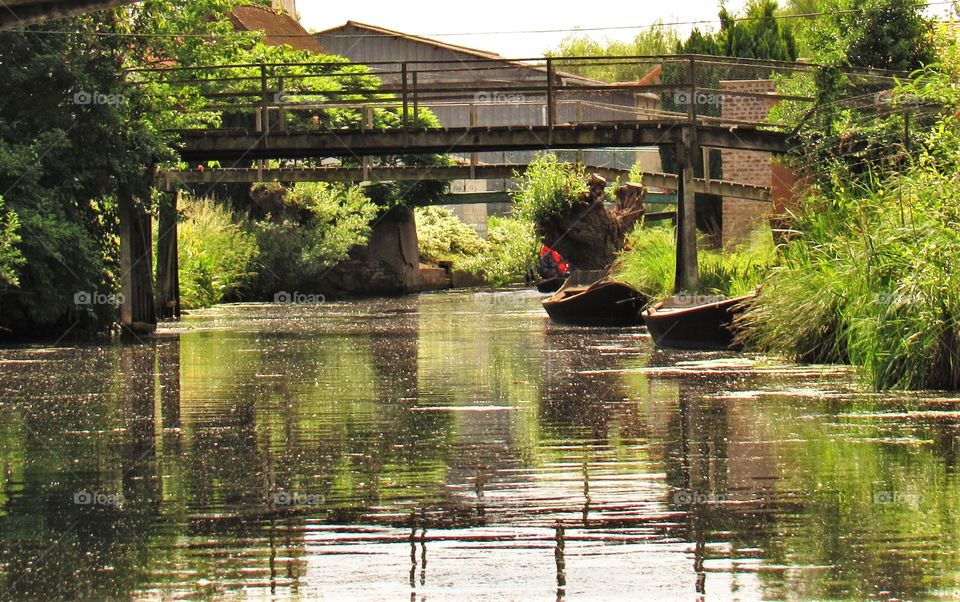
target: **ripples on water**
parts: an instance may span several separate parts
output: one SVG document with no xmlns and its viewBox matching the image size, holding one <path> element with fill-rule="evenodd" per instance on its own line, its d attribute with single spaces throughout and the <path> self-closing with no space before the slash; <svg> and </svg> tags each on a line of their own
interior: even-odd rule
<svg viewBox="0 0 960 602">
<path fill-rule="evenodd" d="M 960 418 L 956 397 L 929 394 L 879 395 L 863 393 L 847 369 L 791 366 L 754 356 L 657 352 L 639 329 L 588 330 L 553 326 L 529 292 L 477 292 L 297 307 L 253 305 L 229 306 L 196 313 L 146 345 L 0 350 L 0 525 L 0 594 L 3 598 L 142 599 L 212 598 L 478 600 L 696 599 L 953 598 L 960 597 L 960 497 L 956 464 Z"/>
</svg>

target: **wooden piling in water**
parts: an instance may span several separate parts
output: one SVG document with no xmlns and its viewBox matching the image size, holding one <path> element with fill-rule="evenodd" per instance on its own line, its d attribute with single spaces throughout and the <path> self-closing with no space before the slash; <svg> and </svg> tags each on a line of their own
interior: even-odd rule
<svg viewBox="0 0 960 602">
<path fill-rule="evenodd" d="M 152 260 L 152 219 L 150 214 L 139 200 L 132 186 L 123 186 L 118 196 L 118 209 L 120 221 L 120 252 L 122 296 L 121 305 L 121 324 L 128 334 L 148 334 L 155 331 L 157 322 L 153 289 Z M 145 189 L 149 190 L 156 169 L 152 169 L 147 176 L 149 184 Z"/>
<path fill-rule="evenodd" d="M 164 194 L 159 207 L 158 217 L 157 264 L 156 268 L 157 296 L 156 305 L 159 319 L 179 318 L 181 314 L 178 251 L 178 222 L 177 215 L 181 191 L 177 190 L 171 193 Z"/>
</svg>

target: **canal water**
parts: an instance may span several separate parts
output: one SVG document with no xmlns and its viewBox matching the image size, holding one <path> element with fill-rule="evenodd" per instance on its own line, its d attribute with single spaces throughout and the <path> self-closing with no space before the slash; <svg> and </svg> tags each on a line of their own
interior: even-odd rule
<svg viewBox="0 0 960 602">
<path fill-rule="evenodd" d="M 870 394 L 861 389 L 854 374 L 845 368 L 798 366 L 752 355 L 657 352 L 641 329 L 580 329 L 549 324 L 533 292 L 450 292 L 313 306 L 231 305 L 195 313 L 145 344 L 0 350 L 0 598 L 11 599 L 577 600 L 950 599 L 960 598 L 960 409 L 958 398 L 936 394 Z"/>
</svg>

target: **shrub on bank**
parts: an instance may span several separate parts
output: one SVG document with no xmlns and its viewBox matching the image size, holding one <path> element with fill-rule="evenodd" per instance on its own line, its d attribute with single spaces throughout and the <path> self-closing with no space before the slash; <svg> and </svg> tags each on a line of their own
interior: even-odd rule
<svg viewBox="0 0 960 602">
<path fill-rule="evenodd" d="M 583 166 L 562 162 L 553 154 L 541 154 L 533 159 L 524 173 L 518 177 L 518 183 L 514 197 L 514 214 L 519 218 L 534 224 L 543 224 L 551 219 L 568 211 L 588 189 L 586 176 Z"/>
<path fill-rule="evenodd" d="M 287 209 L 274 219 L 255 222 L 253 227 L 261 252 L 255 289 L 259 295 L 269 299 L 279 290 L 311 290 L 334 264 L 345 259 L 352 248 L 366 242 L 371 230 L 371 223 L 380 210 L 358 187 L 320 183 L 299 183 L 289 189 L 283 201 Z"/>
<path fill-rule="evenodd" d="M 453 261 L 454 267 L 461 268 L 464 261 L 475 257 L 487 251 L 487 243 L 473 228 L 462 221 L 451 210 L 438 206 L 429 206 L 415 209 L 416 222 L 420 257 L 423 262 L 435 264 L 441 261 Z"/>
<path fill-rule="evenodd" d="M 16 245 L 22 241 L 18 231 L 20 226 L 18 214 L 11 212 L 7 212 L 4 207 L 4 199 L 0 195 L 0 290 L 5 286 L 18 286 L 18 267 L 24 262 L 23 257 Z"/>
<path fill-rule="evenodd" d="M 493 216 L 487 219 L 487 239 L 479 236 L 473 228 L 463 222 L 452 212 L 442 207 L 434 206 L 416 209 L 416 218 L 421 260 L 427 263 L 436 263 L 440 261 L 451 261 L 454 268 L 482 276 L 490 284 L 498 286 L 525 281 L 529 272 L 535 267 L 539 249 L 539 244 L 531 222 L 514 218 Z"/>
<path fill-rule="evenodd" d="M 525 281 L 535 268 L 539 254 L 540 243 L 536 235 L 533 224 L 527 221 L 509 217 L 499 217 L 493 216 L 488 219 L 487 249 L 471 261 L 465 262 L 465 269 L 482 274 L 487 282 L 495 286 L 501 286 Z"/>
</svg>

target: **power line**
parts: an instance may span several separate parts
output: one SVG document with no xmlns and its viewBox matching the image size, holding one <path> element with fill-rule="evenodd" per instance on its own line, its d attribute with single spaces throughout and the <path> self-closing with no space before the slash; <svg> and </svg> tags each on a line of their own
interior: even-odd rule
<svg viewBox="0 0 960 602">
<path fill-rule="evenodd" d="M 488 31 L 484 32 L 453 32 L 417 34 L 414 37 L 429 37 L 433 38 L 505 35 L 535 35 L 540 34 L 643 30 L 648 29 L 721 24 L 720 18 L 699 20 L 666 22 L 660 21 L 647 25 L 602 27 Z M 200 33 L 185 33 L 83 32 L 59 30 L 31 30 L 30 33 L 40 35 L 85 35 L 98 37 L 143 38 L 201 38 L 214 40 L 222 37 L 252 35 L 264 35 L 263 31 L 237 31 L 220 34 Z M 850 9 L 844 10 L 752 17 L 733 17 L 728 20 L 734 22 L 744 22 L 771 19 L 780 20 L 803 19 L 826 16 L 863 13 L 866 9 Z M 383 33 L 371 34 L 323 34 L 327 37 L 355 39 L 366 38 L 381 38 L 392 33 L 388 30 Z M 283 39 L 315 38 L 323 33 L 277 34 L 271 37 Z M 923 8 L 953 4 L 953 0 L 941 0 L 922 4 Z M 23 30 L 6 30 L 0 33 L 18 32 Z M 398 35 L 409 35 L 401 32 L 392 32 Z"/>
</svg>

